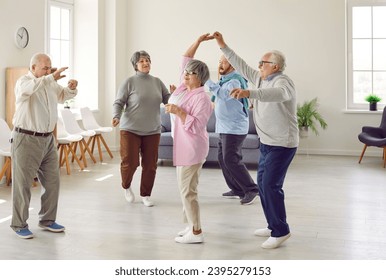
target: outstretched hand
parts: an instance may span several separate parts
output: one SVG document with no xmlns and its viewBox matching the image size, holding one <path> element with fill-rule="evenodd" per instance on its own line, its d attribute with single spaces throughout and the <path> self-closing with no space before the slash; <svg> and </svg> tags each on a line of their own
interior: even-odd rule
<svg viewBox="0 0 386 280">
<path fill-rule="evenodd" d="M 249 90 L 245 90 L 240 88 L 236 88 L 232 90 L 230 94 L 232 98 L 240 99 L 246 97 L 248 98 L 250 96 L 250 92 Z"/>
<path fill-rule="evenodd" d="M 58 80 L 63 78 L 67 76 L 66 75 L 62 75 L 62 71 L 63 72 L 67 69 L 69 68 L 67 67 L 63 67 L 61 68 L 60 68 L 54 71 L 52 74 L 55 80 Z"/>
</svg>

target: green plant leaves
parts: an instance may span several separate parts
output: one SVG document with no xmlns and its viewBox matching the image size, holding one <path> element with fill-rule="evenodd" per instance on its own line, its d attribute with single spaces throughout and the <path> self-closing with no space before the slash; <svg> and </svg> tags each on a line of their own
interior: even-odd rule
<svg viewBox="0 0 386 280">
<path fill-rule="evenodd" d="M 318 107 L 317 98 L 315 98 L 310 101 L 306 101 L 301 105 L 297 104 L 297 112 L 298 126 L 301 127 L 308 127 L 316 134 L 314 135 L 319 135 L 319 133 L 317 129 L 317 124 L 319 124 L 322 129 L 326 129 L 327 127 L 327 123 L 318 111 Z"/>
</svg>

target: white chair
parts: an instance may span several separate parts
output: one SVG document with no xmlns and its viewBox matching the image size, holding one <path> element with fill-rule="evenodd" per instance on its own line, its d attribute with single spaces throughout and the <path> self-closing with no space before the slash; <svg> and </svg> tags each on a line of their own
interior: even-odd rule
<svg viewBox="0 0 386 280">
<path fill-rule="evenodd" d="M 0 156 L 1 156 L 5 157 L 5 161 L 0 173 L 0 180 L 2 179 L 5 174 L 6 178 L 6 185 L 9 186 L 10 184 L 12 175 L 11 174 L 11 145 L 10 140 L 12 136 L 11 135 L 11 131 L 8 125 L 4 119 L 0 118 Z"/>
<path fill-rule="evenodd" d="M 88 107 L 80 108 L 80 112 L 82 117 L 83 127 L 88 130 L 94 130 L 96 134 L 95 136 L 90 138 L 88 144 L 91 142 L 92 144 L 91 148 L 91 152 L 94 153 L 95 142 L 97 142 L 98 149 L 100 161 L 102 162 L 103 160 L 102 152 L 101 147 L 101 141 L 111 158 L 113 158 L 113 156 L 111 152 L 102 135 L 103 133 L 107 133 L 112 131 L 114 129 L 111 127 L 103 127 L 99 125 L 94 117 L 93 113 L 91 111 Z"/>
<path fill-rule="evenodd" d="M 72 112 L 68 109 L 62 109 L 61 112 L 62 119 L 65 129 L 66 130 L 68 134 L 78 134 L 82 136 L 83 138 L 79 143 L 80 149 L 82 154 L 81 158 L 83 161 L 85 167 L 87 167 L 87 163 L 85 155 L 85 150 L 88 153 L 94 163 L 96 163 L 96 161 L 86 141 L 85 142 L 85 137 L 92 137 L 96 135 L 95 131 L 91 130 L 83 130 L 79 125 L 75 117 Z M 75 146 L 74 151 L 76 152 L 77 147 L 76 143 Z"/>
<path fill-rule="evenodd" d="M 62 120 L 58 119 L 56 131 L 57 131 L 57 141 L 59 153 L 59 168 L 66 164 L 66 170 L 68 175 L 70 175 L 69 155 L 73 154 L 72 155 L 73 160 L 75 159 L 79 166 L 82 171 L 84 168 L 83 164 L 79 159 L 74 150 L 75 145 L 80 142 L 83 138 L 83 136 L 76 134 L 68 134 L 65 129 Z M 84 153 L 83 148 L 81 151 L 83 159 L 84 157 Z"/>
</svg>

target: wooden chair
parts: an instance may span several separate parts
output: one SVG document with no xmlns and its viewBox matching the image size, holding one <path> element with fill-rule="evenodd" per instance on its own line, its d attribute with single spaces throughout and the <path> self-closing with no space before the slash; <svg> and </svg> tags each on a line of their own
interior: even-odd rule
<svg viewBox="0 0 386 280">
<path fill-rule="evenodd" d="M 62 120 L 64 125 L 65 131 L 69 134 L 80 135 L 82 136 L 82 140 L 78 142 L 74 145 L 74 151 L 76 152 L 77 147 L 77 143 L 79 143 L 80 148 L 81 152 L 82 153 L 81 158 L 83 161 L 84 166 L 87 167 L 87 163 L 85 155 L 86 151 L 87 152 L 94 163 L 96 163 L 95 157 L 93 155 L 89 147 L 89 146 L 85 140 L 86 137 L 91 137 L 95 135 L 95 131 L 91 130 L 83 130 L 79 125 L 72 112 L 68 109 L 62 109 L 61 112 Z"/>
<path fill-rule="evenodd" d="M 93 113 L 91 111 L 88 107 L 85 107 L 80 109 L 80 111 L 82 118 L 83 127 L 88 130 L 93 130 L 96 134 L 92 137 L 89 138 L 88 145 L 91 141 L 91 151 L 93 154 L 96 141 L 97 144 L 100 160 L 102 163 L 103 159 L 101 145 L 101 141 L 104 146 L 110 157 L 113 158 L 113 156 L 111 152 L 102 135 L 103 133 L 107 133 L 113 131 L 112 127 L 103 127 L 99 125 L 94 117 Z"/>
<path fill-rule="evenodd" d="M 74 145 L 79 142 L 84 138 L 80 135 L 72 134 L 68 134 L 65 130 L 62 121 L 58 118 L 57 129 L 56 128 L 57 135 L 56 137 L 58 146 L 59 154 L 59 168 L 66 164 L 66 170 L 68 175 L 71 174 L 69 161 L 69 157 L 71 154 L 78 164 L 81 170 L 83 170 L 84 166 L 76 154 L 74 150 Z M 82 148 L 82 156 L 84 159 L 84 152 Z"/>
<path fill-rule="evenodd" d="M 4 156 L 5 160 L 4 164 L 0 172 L 0 181 L 5 175 L 6 179 L 6 185 L 9 186 L 11 182 L 12 175 L 11 170 L 12 170 L 11 161 L 11 145 L 10 141 L 11 137 L 11 131 L 8 125 L 4 119 L 0 118 L 0 156 Z"/>
</svg>

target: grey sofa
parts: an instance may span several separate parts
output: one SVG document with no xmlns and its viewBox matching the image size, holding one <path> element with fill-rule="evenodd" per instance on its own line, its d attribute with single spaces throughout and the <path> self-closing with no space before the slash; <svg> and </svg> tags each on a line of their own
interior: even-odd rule
<svg viewBox="0 0 386 280">
<path fill-rule="evenodd" d="M 253 120 L 252 112 L 250 109 L 249 116 L 249 131 L 247 137 L 244 142 L 242 147 L 243 159 L 243 163 L 257 165 L 259 159 L 260 153 L 259 149 L 260 143 L 258 135 L 257 135 Z M 173 140 L 171 136 L 171 125 L 170 118 L 169 114 L 165 114 L 164 107 L 161 107 L 161 136 L 158 154 L 160 160 L 173 160 Z M 209 152 L 207 157 L 206 162 L 218 162 L 217 156 L 218 152 L 218 135 L 215 131 L 215 121 L 216 123 L 215 113 L 213 112 L 209 120 L 207 127 L 209 138 Z"/>
</svg>

